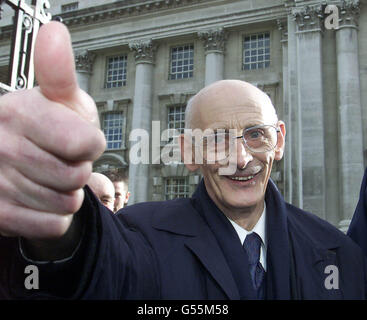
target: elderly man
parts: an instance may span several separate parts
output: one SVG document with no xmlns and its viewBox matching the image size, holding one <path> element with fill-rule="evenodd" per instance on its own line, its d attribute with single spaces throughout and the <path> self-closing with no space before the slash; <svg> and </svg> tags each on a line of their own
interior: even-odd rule
<svg viewBox="0 0 367 320">
<path fill-rule="evenodd" d="M 285 203 L 274 183 L 269 179 L 273 162 L 282 158 L 286 134 L 284 122 L 278 120 L 271 102 L 263 92 L 248 83 L 232 80 L 219 81 L 200 91 L 187 106 L 187 127 L 204 132 L 200 140 L 187 135 L 181 138 L 184 160 L 189 170 L 201 170 L 203 178 L 192 198 L 161 202 L 143 203 L 127 207 L 123 214 L 111 215 L 96 199 L 88 187 L 82 188 L 89 177 L 92 162 L 104 150 L 103 134 L 91 123 L 97 119 L 93 101 L 77 88 L 68 33 L 61 24 L 51 23 L 41 28 L 37 42 L 35 59 L 39 89 L 7 95 L 0 99 L 0 134 L 5 136 L 0 147 L 0 233 L 5 236 L 0 239 L 0 296 L 8 298 L 48 298 L 119 299 L 131 298 L 150 299 L 366 299 L 366 262 L 362 252 L 351 240 L 326 222 L 311 214 Z M 40 285 L 37 291 L 24 289 L 24 267 L 31 263 L 39 268 Z M 12 235 L 20 237 L 20 241 L 8 237 Z M 39 122 L 43 115 L 48 121 Z M 74 128 L 70 139 L 69 128 Z"/>
<path fill-rule="evenodd" d="M 104 205 L 113 212 L 114 212 L 115 195 L 115 190 L 114 185 L 110 179 L 105 175 L 100 173 L 94 172 L 93 171 L 91 175 L 87 183 L 87 184 L 93 192 L 103 205 Z"/>
</svg>

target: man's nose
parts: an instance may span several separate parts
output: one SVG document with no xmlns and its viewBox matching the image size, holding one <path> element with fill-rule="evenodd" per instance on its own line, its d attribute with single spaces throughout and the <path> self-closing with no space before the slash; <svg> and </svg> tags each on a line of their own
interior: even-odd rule
<svg viewBox="0 0 367 320">
<path fill-rule="evenodd" d="M 237 139 L 237 143 L 236 148 L 237 152 L 236 156 L 237 162 L 237 168 L 241 169 L 245 168 L 248 164 L 250 162 L 253 160 L 253 156 L 252 155 L 246 147 L 244 141 L 241 139 Z"/>
</svg>

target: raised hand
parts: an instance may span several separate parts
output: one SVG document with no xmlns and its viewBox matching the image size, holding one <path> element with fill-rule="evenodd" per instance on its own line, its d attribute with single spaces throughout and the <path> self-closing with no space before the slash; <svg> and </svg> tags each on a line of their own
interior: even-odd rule
<svg viewBox="0 0 367 320">
<path fill-rule="evenodd" d="M 74 59 L 69 34 L 65 26 L 57 22 L 51 22 L 40 28 L 35 49 L 35 71 L 39 87 L 30 90 L 20 91 L 2 96 L 0 100 L 0 234 L 7 236 L 20 236 L 30 239 L 43 239 L 60 237 L 68 230 L 74 214 L 80 207 L 84 198 L 83 187 L 91 174 L 92 162 L 98 158 L 105 149 L 105 139 L 100 129 L 96 107 L 92 99 L 78 87 L 74 64 Z"/>
</svg>

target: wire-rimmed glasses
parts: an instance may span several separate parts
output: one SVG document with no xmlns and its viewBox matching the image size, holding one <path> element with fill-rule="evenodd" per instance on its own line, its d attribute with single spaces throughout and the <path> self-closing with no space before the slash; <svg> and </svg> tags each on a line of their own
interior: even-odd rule
<svg viewBox="0 0 367 320">
<path fill-rule="evenodd" d="M 278 134 L 281 130 L 273 125 L 258 125 L 243 129 L 243 134 L 239 136 L 233 135 L 234 130 L 218 129 L 212 134 L 203 134 L 201 145 L 203 149 L 202 150 L 203 158 L 208 161 L 218 161 L 226 159 L 234 152 L 236 152 L 236 144 L 234 143 L 235 139 L 242 138 L 244 144 L 249 151 L 253 153 L 262 153 L 272 151 L 276 146 L 278 142 Z"/>
</svg>

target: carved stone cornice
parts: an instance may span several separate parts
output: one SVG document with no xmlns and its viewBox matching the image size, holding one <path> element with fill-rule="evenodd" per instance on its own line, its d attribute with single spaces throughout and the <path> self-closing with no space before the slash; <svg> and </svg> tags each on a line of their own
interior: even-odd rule
<svg viewBox="0 0 367 320">
<path fill-rule="evenodd" d="M 225 1 L 203 0 L 182 0 L 178 1 L 154 0 L 147 1 L 139 0 L 123 0 L 111 2 L 105 4 L 63 13 L 54 12 L 54 16 L 59 16 L 63 19 L 63 23 L 67 25 L 72 33 L 79 28 L 85 29 L 92 28 L 98 28 L 101 26 L 108 26 L 110 31 L 104 36 L 96 35 L 96 38 L 92 36 L 88 39 L 80 39 L 81 47 L 85 47 L 84 43 L 88 43 L 88 47 L 92 50 L 98 50 L 108 47 L 124 45 L 135 39 L 146 38 L 168 38 L 173 36 L 176 29 L 180 30 L 180 35 L 197 33 L 198 30 L 202 30 L 215 28 L 218 24 L 219 16 L 221 25 L 229 25 L 233 27 L 262 22 L 265 20 L 268 21 L 270 16 L 275 19 L 283 17 L 287 14 L 283 3 L 269 1 L 269 7 L 254 7 L 248 8 L 245 6 L 239 11 L 237 7 L 232 10 L 218 12 L 218 15 L 212 15 L 199 17 L 194 14 L 187 16 L 184 23 L 179 19 L 169 19 L 170 16 L 180 15 L 181 10 L 190 12 L 197 8 L 202 9 L 202 7 L 221 5 Z M 151 19 L 153 15 L 161 16 L 167 14 L 168 20 L 156 25 L 154 24 L 148 26 L 142 25 L 142 28 L 125 29 L 120 27 L 126 20 L 135 17 L 139 17 Z M 11 40 L 12 28 L 11 25 L 0 27 L 0 41 L 5 40 Z M 140 10 L 136 10 L 139 6 Z"/>
<path fill-rule="evenodd" d="M 215 51 L 216 52 L 224 53 L 225 47 L 225 43 L 228 35 L 224 28 L 220 27 L 220 28 L 209 30 L 199 31 L 198 34 L 199 38 L 203 40 L 204 42 L 204 46 L 206 54 L 207 53 Z"/>
<path fill-rule="evenodd" d="M 284 0 L 284 6 L 287 13 L 287 15 L 291 15 L 292 13 L 293 7 L 297 6 L 296 5 L 295 0 Z"/>
<path fill-rule="evenodd" d="M 307 6 L 299 8 L 294 8 L 292 11 L 293 15 L 298 27 L 298 32 L 304 32 L 319 31 L 319 32 L 323 30 L 323 21 L 324 15 L 322 10 L 322 6 L 318 5 L 313 6 Z"/>
<path fill-rule="evenodd" d="M 83 50 L 75 52 L 75 58 L 76 70 L 80 72 L 92 73 L 93 64 L 96 56 L 94 53 L 87 50 Z"/>
<path fill-rule="evenodd" d="M 157 45 L 150 39 L 146 40 L 140 40 L 129 43 L 129 47 L 135 54 L 135 59 L 136 63 L 154 63 L 155 54 L 157 47 Z"/>
<path fill-rule="evenodd" d="M 139 0 L 122 0 L 111 3 L 82 9 L 59 14 L 65 24 L 69 26 L 94 23 L 99 22 L 105 22 L 109 20 L 129 17 L 166 10 L 182 7 L 193 4 L 206 2 L 208 0 L 153 0 L 149 1 Z"/>
<path fill-rule="evenodd" d="M 348 0 L 346 1 L 342 1 L 342 2 L 339 7 L 339 28 L 347 26 L 352 27 L 357 27 L 358 25 L 358 19 L 360 11 L 360 5 L 358 0 Z"/>
</svg>

